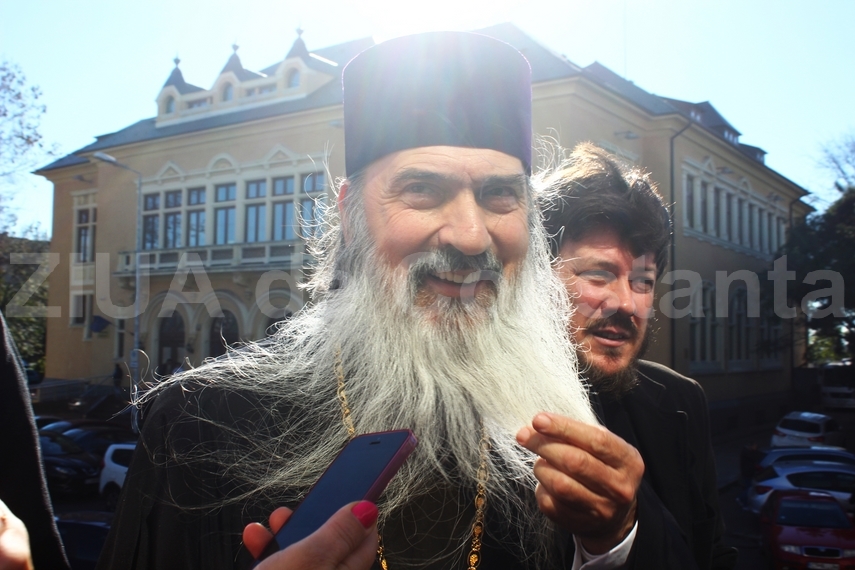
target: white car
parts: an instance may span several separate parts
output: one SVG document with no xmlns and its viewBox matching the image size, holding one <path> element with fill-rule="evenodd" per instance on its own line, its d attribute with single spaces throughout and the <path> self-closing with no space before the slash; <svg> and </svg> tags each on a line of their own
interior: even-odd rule
<svg viewBox="0 0 855 570">
<path fill-rule="evenodd" d="M 99 485 L 99 492 L 104 500 L 108 510 L 113 511 L 117 506 L 120 494 L 136 444 L 123 443 L 110 445 L 105 452 Z"/>
<path fill-rule="evenodd" d="M 825 492 L 834 497 L 845 510 L 851 510 L 852 506 L 849 501 L 855 487 L 855 466 L 823 461 L 784 463 L 770 465 L 755 477 L 748 492 L 746 504 L 751 512 L 758 513 L 774 490 L 800 490 Z"/>
<path fill-rule="evenodd" d="M 828 415 L 817 413 L 796 411 L 788 414 L 782 418 L 774 430 L 771 440 L 771 447 L 806 447 L 820 445 L 843 446 L 843 434 L 837 421 Z"/>
</svg>

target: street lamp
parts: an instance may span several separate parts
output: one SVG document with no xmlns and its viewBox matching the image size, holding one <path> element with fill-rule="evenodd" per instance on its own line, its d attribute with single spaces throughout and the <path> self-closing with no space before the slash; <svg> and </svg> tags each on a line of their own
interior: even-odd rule
<svg viewBox="0 0 855 570">
<path fill-rule="evenodd" d="M 140 384 L 139 363 L 139 352 L 142 348 L 141 344 L 140 323 L 140 299 L 141 295 L 140 260 L 142 236 L 141 234 L 142 228 L 141 218 L 142 214 L 142 173 L 120 162 L 114 157 L 102 152 L 94 152 L 93 157 L 110 165 L 130 171 L 137 175 L 137 205 L 135 247 L 135 287 L 134 310 L 134 347 L 130 355 L 131 381 L 131 397 L 134 402 L 137 398 Z M 139 432 L 138 415 L 138 410 L 137 406 L 132 406 L 131 412 L 132 416 L 132 427 L 135 432 Z"/>
</svg>

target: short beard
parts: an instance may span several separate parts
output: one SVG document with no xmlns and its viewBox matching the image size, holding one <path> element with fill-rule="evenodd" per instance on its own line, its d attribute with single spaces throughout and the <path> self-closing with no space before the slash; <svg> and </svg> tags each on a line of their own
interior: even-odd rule
<svg viewBox="0 0 855 570">
<path fill-rule="evenodd" d="M 581 365 L 581 370 L 593 389 L 601 395 L 608 395 L 618 399 L 633 389 L 637 383 L 638 360 L 642 358 L 648 348 L 650 337 L 645 330 L 640 332 L 630 317 L 621 312 L 617 312 L 607 317 L 590 321 L 585 329 L 590 333 L 599 329 L 614 326 L 629 332 L 633 338 L 643 334 L 642 342 L 636 353 L 632 357 L 628 365 L 614 373 L 607 373 L 600 368 L 589 358 L 584 350 L 578 350 L 577 355 Z M 606 359 L 617 359 L 620 355 L 620 350 L 616 348 L 606 347 L 601 349 Z"/>
</svg>

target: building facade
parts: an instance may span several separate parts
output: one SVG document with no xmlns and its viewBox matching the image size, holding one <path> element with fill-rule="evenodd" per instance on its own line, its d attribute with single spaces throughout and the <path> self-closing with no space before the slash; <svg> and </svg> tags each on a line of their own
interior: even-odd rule
<svg viewBox="0 0 855 570">
<path fill-rule="evenodd" d="M 61 317 L 48 318 L 47 377 L 69 380 L 109 375 L 117 362 L 126 362 L 134 342 L 134 306 L 141 306 L 139 339 L 146 356 L 142 362 L 146 377 L 224 353 L 226 343 L 263 338 L 270 325 L 299 310 L 307 301 L 300 287 L 314 263 L 304 244 L 318 229 L 336 178 L 344 173 L 340 72 L 349 59 L 373 43 L 366 38 L 310 52 L 299 35 L 284 60 L 256 73 L 243 68 L 235 50 L 209 90 L 186 83 L 177 64 L 156 99 L 157 115 L 106 136 L 38 171 L 55 184 L 52 252 L 60 254 L 50 277 L 50 306 L 61 307 Z M 582 68 L 546 49 L 513 25 L 505 24 L 480 31 L 516 46 L 532 63 L 534 132 L 570 148 L 579 141 L 593 142 L 649 170 L 675 215 L 671 263 L 658 287 L 657 315 L 648 356 L 700 381 L 723 424 L 742 423 L 764 403 L 783 401 L 790 387 L 792 365 L 799 362 L 804 349 L 791 322 L 776 319 L 760 309 L 753 275 L 763 282 L 788 229 L 812 209 L 799 200 L 808 193 L 764 164 L 764 150 L 740 143 L 740 134 L 708 103 L 691 103 L 653 95 L 596 63 Z M 97 159 L 95 152 L 110 154 L 120 165 Z M 141 248 L 137 256 L 135 228 L 141 226 Z M 134 303 L 138 269 L 141 295 Z"/>
</svg>

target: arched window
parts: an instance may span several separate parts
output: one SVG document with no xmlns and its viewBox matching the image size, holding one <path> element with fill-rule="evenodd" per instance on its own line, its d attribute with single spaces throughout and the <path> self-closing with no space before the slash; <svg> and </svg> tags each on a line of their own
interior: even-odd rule
<svg viewBox="0 0 855 570">
<path fill-rule="evenodd" d="M 225 354 L 227 346 L 235 344 L 239 341 L 239 329 L 237 320 L 233 313 L 224 309 L 222 316 L 214 318 L 211 325 L 209 347 L 209 356 L 216 357 Z"/>
<path fill-rule="evenodd" d="M 186 355 L 185 344 L 185 328 L 184 321 L 180 313 L 176 309 L 171 316 L 159 319 L 158 363 L 157 372 L 162 375 L 172 374 L 182 363 Z"/>
<path fill-rule="evenodd" d="M 287 83 L 286 81 L 287 88 L 294 88 L 299 87 L 300 83 L 300 71 L 297 69 L 292 69 L 288 72 L 287 79 Z"/>
<path fill-rule="evenodd" d="M 169 96 L 166 101 L 165 104 L 165 112 L 166 114 L 170 114 L 174 113 L 175 109 L 175 99 L 171 96 Z"/>
<path fill-rule="evenodd" d="M 222 94 L 222 99 L 225 103 L 225 101 L 231 101 L 233 98 L 234 92 L 232 84 L 228 83 L 223 87 Z"/>
</svg>

